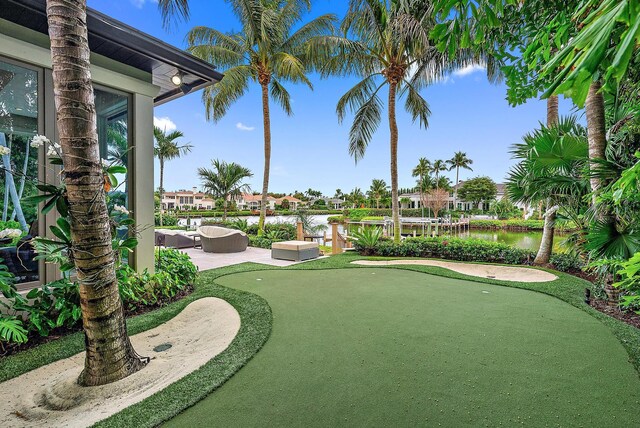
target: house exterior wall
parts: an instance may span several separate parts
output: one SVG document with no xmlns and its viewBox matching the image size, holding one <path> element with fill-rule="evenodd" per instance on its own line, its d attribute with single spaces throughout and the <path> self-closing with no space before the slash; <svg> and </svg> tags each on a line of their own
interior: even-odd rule
<svg viewBox="0 0 640 428">
<path fill-rule="evenodd" d="M 90 60 L 92 79 L 98 85 L 128 94 L 130 102 L 129 109 L 131 129 L 128 131 L 129 143 L 132 148 L 128 179 L 131 183 L 129 190 L 129 209 L 133 214 L 139 236 L 139 244 L 131 259 L 135 269 L 154 271 L 154 225 L 153 178 L 154 174 L 153 153 L 153 99 L 160 89 L 151 83 L 152 78 L 150 74 L 92 53 Z M 0 18 L 0 58 L 17 61 L 26 65 L 37 67 L 42 70 L 40 96 L 43 107 L 40 113 L 43 119 L 38 131 L 53 141 L 57 141 L 57 133 L 55 125 L 55 108 L 53 98 L 53 84 L 51 76 L 51 56 L 49 48 L 49 38 L 45 35 L 25 28 Z M 40 157 L 40 179 L 51 184 L 56 184 L 58 175 L 48 167 L 44 169 L 44 149 Z M 39 229 L 45 237 L 50 234 L 48 226 L 55 223 L 55 215 L 51 213 L 39 218 Z M 55 279 L 60 273 L 41 263 L 41 280 L 47 281 Z"/>
</svg>

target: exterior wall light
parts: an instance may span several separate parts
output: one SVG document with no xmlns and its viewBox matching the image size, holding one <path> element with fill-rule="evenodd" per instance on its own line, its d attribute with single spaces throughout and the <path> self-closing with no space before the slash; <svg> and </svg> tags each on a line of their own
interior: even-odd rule
<svg viewBox="0 0 640 428">
<path fill-rule="evenodd" d="M 183 81 L 183 76 L 181 72 L 177 72 L 176 74 L 171 77 L 171 79 L 172 83 L 176 86 L 178 86 L 182 85 Z"/>
</svg>

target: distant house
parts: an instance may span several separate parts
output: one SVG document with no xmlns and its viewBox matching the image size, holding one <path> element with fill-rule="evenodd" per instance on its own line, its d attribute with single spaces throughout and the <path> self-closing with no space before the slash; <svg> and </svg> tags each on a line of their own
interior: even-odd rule
<svg viewBox="0 0 640 428">
<path fill-rule="evenodd" d="M 399 200 L 407 199 L 409 200 L 401 204 L 403 209 L 412 208 L 421 208 L 420 196 L 420 192 L 413 192 L 409 193 L 404 193 L 399 195 Z M 460 196 L 458 196 L 457 205 L 457 210 L 465 211 L 469 211 L 476 209 L 488 210 L 493 201 L 482 201 L 476 206 L 470 202 L 466 202 L 461 200 Z M 496 183 L 497 192 L 494 200 L 500 200 L 504 198 L 506 194 L 506 185 L 503 183 Z M 456 186 L 453 186 L 450 192 L 448 200 L 448 209 L 450 210 L 454 209 L 454 191 L 456 187 L 459 188 L 464 184 L 464 181 L 460 181 Z M 516 207 L 523 209 L 525 208 L 524 204 L 519 203 L 515 203 Z"/>
<path fill-rule="evenodd" d="M 262 195 L 255 195 L 247 193 L 242 193 L 235 196 L 230 197 L 230 200 L 234 202 L 239 210 L 259 210 L 261 207 Z M 271 196 L 267 196 L 267 209 L 274 210 L 277 200 Z"/>
<path fill-rule="evenodd" d="M 215 209 L 215 200 L 205 193 L 198 192 L 196 187 L 193 187 L 193 190 L 181 190 L 174 192 L 164 192 L 162 199 L 162 208 L 168 210 L 186 210 L 190 209 L 199 210 L 211 210 Z"/>
<path fill-rule="evenodd" d="M 299 199 L 289 195 L 281 198 L 277 198 L 275 202 L 275 205 L 282 205 L 285 200 L 288 201 L 290 210 L 295 211 L 299 209 L 300 207 L 304 202 Z"/>
<path fill-rule="evenodd" d="M 312 206 L 318 201 L 324 201 L 324 202 L 328 209 L 337 210 L 338 210 L 342 209 L 345 202 L 343 199 L 335 198 L 322 197 L 320 198 L 313 199 L 308 202 L 308 206 Z"/>
</svg>

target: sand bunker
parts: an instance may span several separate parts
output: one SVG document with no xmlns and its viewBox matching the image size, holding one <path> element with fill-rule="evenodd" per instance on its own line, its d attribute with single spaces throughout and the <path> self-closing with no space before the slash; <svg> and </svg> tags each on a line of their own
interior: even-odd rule
<svg viewBox="0 0 640 428">
<path fill-rule="evenodd" d="M 236 335 L 240 327 L 240 317 L 235 308 L 223 300 L 211 297 L 200 299 L 190 304 L 174 318 L 155 328 L 131 337 L 135 349 L 140 355 L 152 357 L 151 362 L 142 370 L 118 382 L 96 387 L 79 387 L 76 382 L 84 363 L 84 352 L 39 368 L 0 384 L 3 397 L 0 401 L 0 427 L 86 427 L 150 396 L 197 369 L 227 348 Z M 67 410 L 49 410 L 41 406 L 44 401 L 63 408 L 73 406 Z"/>
<path fill-rule="evenodd" d="M 548 282 L 557 279 L 557 276 L 545 271 L 522 267 L 516 267 L 466 263 L 442 261 L 438 260 L 359 260 L 351 263 L 360 265 L 371 266 L 410 265 L 422 265 L 440 267 L 444 268 L 467 275 L 485 278 L 489 278 L 507 281 L 526 282 Z"/>
</svg>

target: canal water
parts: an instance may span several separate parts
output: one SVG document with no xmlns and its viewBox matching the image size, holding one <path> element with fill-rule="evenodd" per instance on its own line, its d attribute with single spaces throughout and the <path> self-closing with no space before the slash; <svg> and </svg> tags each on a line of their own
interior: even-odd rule
<svg viewBox="0 0 640 428">
<path fill-rule="evenodd" d="M 472 238 L 503 243 L 523 249 L 529 249 L 533 251 L 538 251 L 542 236 L 542 231 L 524 232 L 518 232 L 498 230 L 470 230 L 457 236 L 464 238 Z M 296 216 L 268 216 L 265 220 L 269 223 L 296 223 Z M 327 226 L 327 233 L 330 233 L 328 222 L 329 215 L 316 215 L 312 217 L 314 224 Z M 562 251 L 562 237 L 556 237 L 553 248 L 557 251 Z M 233 217 L 246 219 L 249 224 L 254 224 L 258 222 L 259 216 L 246 216 L 244 217 Z M 202 223 L 202 218 L 190 218 L 190 224 L 194 227 L 198 226 Z M 186 226 L 188 221 L 185 219 L 179 219 L 179 225 Z M 342 233 L 344 228 L 340 225 L 338 230 Z"/>
</svg>

